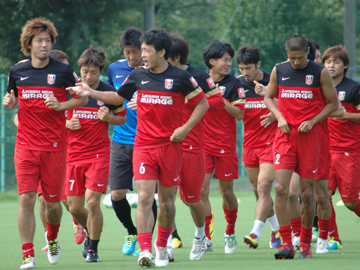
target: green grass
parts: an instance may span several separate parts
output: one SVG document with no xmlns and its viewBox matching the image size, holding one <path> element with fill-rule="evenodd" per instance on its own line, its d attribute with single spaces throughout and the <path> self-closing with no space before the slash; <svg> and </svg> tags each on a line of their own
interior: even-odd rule
<svg viewBox="0 0 360 270">
<path fill-rule="evenodd" d="M 254 195 L 249 191 L 235 191 L 240 201 L 236 231 L 238 242 L 238 248 L 236 254 L 224 254 L 224 244 L 223 235 L 226 223 L 221 205 L 221 198 L 217 190 L 211 193 L 212 208 L 215 216 L 214 252 L 206 254 L 201 261 L 189 261 L 189 254 L 194 233 L 194 226 L 188 209 L 178 198 L 176 202 L 177 210 L 176 221 L 179 233 L 183 241 L 184 248 L 175 250 L 176 260 L 165 268 L 174 269 L 232 269 L 260 269 L 264 270 L 295 269 L 345 269 L 350 270 L 359 268 L 359 235 L 356 229 L 360 227 L 360 219 L 353 213 L 348 210 L 343 206 L 335 206 L 340 235 L 344 245 L 344 249 L 340 251 L 331 251 L 327 254 L 315 254 L 315 249 L 313 245 L 314 258 L 301 260 L 296 256 L 294 260 L 279 261 L 275 260 L 273 254 L 275 250 L 269 248 L 270 227 L 267 223 L 264 228 L 258 250 L 249 249 L 242 241 L 242 236 L 249 233 L 253 225 L 255 202 Z M 36 232 L 34 241 L 37 269 L 77 270 L 90 269 L 139 269 L 137 262 L 137 257 L 122 255 L 121 250 L 126 232 L 117 219 L 112 209 L 103 208 L 104 220 L 104 226 L 99 247 L 99 255 L 102 260 L 100 264 L 87 264 L 82 256 L 82 245 L 76 245 L 73 234 L 72 220 L 70 214 L 64 210 L 63 219 L 60 229 L 59 237 L 62 253 L 59 265 L 53 266 L 48 262 L 46 254 L 39 250 L 45 245 L 44 234 L 38 213 L 38 202 L 36 208 Z M 18 269 L 22 261 L 21 245 L 17 225 L 17 218 L 18 202 L 10 200 L 0 200 L 0 211 L 1 215 L 0 226 L 1 237 L 0 244 L 1 258 L 0 269 Z M 337 194 L 334 198 L 335 203 L 341 199 Z M 131 213 L 135 215 L 135 208 Z"/>
</svg>

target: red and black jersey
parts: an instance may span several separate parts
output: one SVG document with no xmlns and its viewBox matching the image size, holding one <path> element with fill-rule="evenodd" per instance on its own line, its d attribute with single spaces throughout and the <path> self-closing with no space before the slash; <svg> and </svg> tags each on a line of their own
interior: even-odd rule
<svg viewBox="0 0 360 270">
<path fill-rule="evenodd" d="M 187 70 L 196 80 L 203 91 L 206 97 L 209 104 L 209 111 L 216 110 L 223 110 L 225 105 L 222 97 L 220 93 L 212 79 L 207 73 L 201 70 L 195 68 L 190 65 Z M 192 129 L 183 140 L 183 150 L 186 151 L 196 152 L 203 151 L 204 147 L 204 123 L 202 118 Z M 184 105 L 183 124 L 184 124 L 188 121 L 196 105 L 196 103 L 189 101 Z"/>
<path fill-rule="evenodd" d="M 291 63 L 288 61 L 277 65 L 276 66 L 278 88 L 278 95 L 279 101 L 278 106 L 280 111 L 288 123 L 295 126 L 299 125 L 304 121 L 309 120 L 322 111 L 326 103 L 322 90 L 320 81 L 321 77 L 321 72 L 324 67 L 309 60 L 307 65 L 304 69 L 298 70 L 292 68 Z"/>
<path fill-rule="evenodd" d="M 105 104 L 102 102 L 89 97 L 88 103 L 84 106 L 74 109 L 68 110 L 67 120 L 70 120 L 75 113 L 79 120 L 81 128 L 77 130 L 73 130 L 67 129 L 68 140 L 67 159 L 67 163 L 82 162 L 86 161 L 86 163 L 103 162 L 110 159 L 110 141 L 108 133 L 108 129 L 109 123 L 99 120 L 98 115 L 98 111 L 100 107 L 105 106 L 115 115 L 126 116 L 126 108 L 122 105 L 118 106 Z M 103 92 L 108 91 L 116 91 L 115 88 L 101 81 L 96 90 Z"/>
<path fill-rule="evenodd" d="M 270 112 L 267 108 L 264 102 L 264 97 L 260 96 L 255 93 L 255 84 L 246 80 L 242 75 L 239 78 L 243 86 L 246 98 L 243 121 L 244 125 L 244 135 L 243 148 L 248 149 L 261 147 L 268 146 L 272 146 L 275 134 L 277 127 L 276 121 L 265 128 L 260 125 L 260 123 L 263 119 L 260 118 L 260 117 L 269 113 Z M 263 85 L 267 86 L 270 80 L 270 74 L 263 71 L 263 78 L 257 82 Z"/>
<path fill-rule="evenodd" d="M 333 151 L 345 151 L 358 150 L 360 147 L 360 123 L 355 122 L 350 120 L 339 120 L 332 118 L 328 118 L 329 133 L 330 139 L 330 149 Z M 351 79 L 344 76 L 343 80 L 336 86 L 336 90 L 338 94 L 339 99 L 342 105 L 345 112 L 352 113 L 360 113 L 360 84 Z"/>
<path fill-rule="evenodd" d="M 220 111 L 207 111 L 203 119 L 205 126 L 204 130 L 205 138 L 205 153 L 216 156 L 232 156 L 236 155 L 236 125 L 235 118 L 231 116 L 225 109 Z M 228 74 L 224 78 L 221 82 L 214 82 L 220 87 L 218 87 L 223 97 L 233 105 L 243 110 L 245 102 L 245 94 L 241 82 L 233 76 Z"/>
<path fill-rule="evenodd" d="M 190 102 L 196 102 L 201 100 L 205 96 L 195 80 L 188 72 L 168 64 L 168 68 L 162 73 L 155 73 L 143 68 L 134 69 L 117 92 L 119 95 L 129 100 L 132 98 L 134 92 L 138 90 L 137 105 L 137 114 L 138 118 L 137 133 L 135 139 L 135 147 L 151 148 L 169 144 L 171 143 L 170 138 L 176 128 L 180 127 L 182 123 L 184 103 L 184 95 Z"/>
<path fill-rule="evenodd" d="M 64 111 L 56 111 L 47 107 L 44 102 L 49 96 L 55 96 L 59 102 L 66 102 L 68 93 L 65 89 L 66 87 L 73 86 L 79 81 L 75 72 L 71 67 L 55 59 L 49 58 L 49 64 L 43 68 L 34 68 L 31 64 L 30 60 L 23 61 L 12 67 L 9 74 L 9 80 L 7 90 L 9 93 L 12 88 L 19 99 L 19 124 L 16 143 L 16 148 L 45 151 L 62 151 L 66 150 L 66 139 L 65 116 Z"/>
</svg>

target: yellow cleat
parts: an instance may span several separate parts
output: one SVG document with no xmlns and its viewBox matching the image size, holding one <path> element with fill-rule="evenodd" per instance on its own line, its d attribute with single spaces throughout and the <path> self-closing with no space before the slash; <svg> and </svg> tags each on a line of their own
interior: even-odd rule
<svg viewBox="0 0 360 270">
<path fill-rule="evenodd" d="M 209 227 L 209 233 L 212 239 L 214 235 L 214 215 L 211 211 L 211 217 Z"/>
<path fill-rule="evenodd" d="M 182 242 L 182 241 L 177 238 L 173 238 L 172 241 L 172 246 L 174 249 L 177 248 L 181 248 L 183 247 Z"/>
</svg>

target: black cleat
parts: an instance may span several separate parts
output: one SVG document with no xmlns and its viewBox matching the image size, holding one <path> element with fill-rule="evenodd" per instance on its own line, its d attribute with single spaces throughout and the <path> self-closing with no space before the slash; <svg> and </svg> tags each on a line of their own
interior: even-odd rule
<svg viewBox="0 0 360 270">
<path fill-rule="evenodd" d="M 295 250 L 294 247 L 287 243 L 284 243 L 278 247 L 278 251 L 273 255 L 275 255 L 275 259 L 293 259 L 295 254 Z"/>
</svg>

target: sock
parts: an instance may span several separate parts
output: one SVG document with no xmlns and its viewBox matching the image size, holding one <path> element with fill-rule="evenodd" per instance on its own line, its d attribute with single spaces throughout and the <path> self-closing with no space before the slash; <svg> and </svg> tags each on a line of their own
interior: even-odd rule
<svg viewBox="0 0 360 270">
<path fill-rule="evenodd" d="M 273 215 L 273 216 L 267 219 L 267 220 L 270 224 L 272 231 L 275 232 L 279 231 L 279 224 L 276 214 Z"/>
<path fill-rule="evenodd" d="M 360 217 L 360 200 L 358 200 L 358 202 L 356 206 L 350 211 L 352 211 L 358 216 Z"/>
<path fill-rule="evenodd" d="M 90 238 L 89 252 L 90 251 L 97 253 L 98 245 L 98 244 L 100 240 L 94 240 Z"/>
<path fill-rule="evenodd" d="M 24 258 L 29 255 L 32 257 L 34 257 L 34 251 L 33 247 L 34 247 L 33 243 L 26 243 L 22 245 L 23 254 L 23 258 Z"/>
<path fill-rule="evenodd" d="M 332 198 L 330 198 L 330 201 L 332 209 L 332 215 L 330 219 L 329 236 L 335 240 L 338 241 L 340 241 L 339 234 L 338 235 L 338 230 L 336 222 L 336 215 L 335 210 L 333 206 Z"/>
<path fill-rule="evenodd" d="M 172 246 L 172 234 L 170 234 L 167 241 L 167 246 Z"/>
<path fill-rule="evenodd" d="M 157 217 L 157 206 L 155 198 L 154 197 L 153 206 L 152 204 L 152 209 L 154 216 L 154 224 L 152 229 L 152 233 L 153 233 L 155 228 Z"/>
<path fill-rule="evenodd" d="M 310 244 L 312 239 L 312 228 L 306 228 L 302 226 L 301 228 L 300 241 L 302 243 Z"/>
<path fill-rule="evenodd" d="M 318 222 L 319 218 L 318 218 L 317 214 L 315 214 L 313 223 L 313 227 L 315 227 L 318 231 L 319 225 L 318 227 Z"/>
<path fill-rule="evenodd" d="M 330 223 L 331 219 L 325 220 L 318 218 L 319 232 L 319 238 L 326 240 L 328 239 L 328 233 L 330 225 Z"/>
<path fill-rule="evenodd" d="M 117 201 L 115 201 L 111 199 L 113 207 L 114 210 L 119 220 L 127 230 L 129 235 L 136 235 L 137 233 L 136 227 L 134 225 L 131 216 L 131 208 L 126 198 L 126 197 L 121 200 Z"/>
<path fill-rule="evenodd" d="M 209 216 L 205 216 L 205 232 L 206 236 L 210 241 L 211 239 L 209 227 L 211 219 L 212 216 L 210 214 Z"/>
<path fill-rule="evenodd" d="M 301 217 L 295 219 L 291 219 L 291 224 L 292 230 L 294 237 L 300 237 L 301 229 L 302 226 L 301 221 Z"/>
<path fill-rule="evenodd" d="M 259 241 L 261 234 L 261 233 L 265 223 L 259 220 L 255 220 L 254 223 L 253 230 L 252 228 L 251 233 L 255 233 Z"/>
<path fill-rule="evenodd" d="M 170 229 L 166 229 L 162 228 L 158 223 L 158 236 L 156 242 L 156 246 L 159 247 L 166 247 L 168 238 L 172 231 L 172 225 Z"/>
<path fill-rule="evenodd" d="M 148 250 L 151 254 L 152 252 L 152 232 L 148 232 L 146 233 L 139 233 L 138 236 L 138 240 L 141 251 L 142 252 L 146 250 Z"/>
<path fill-rule="evenodd" d="M 195 226 L 195 237 L 199 239 L 203 239 L 205 236 L 205 224 L 204 226 L 200 227 Z"/>
<path fill-rule="evenodd" d="M 224 212 L 226 221 L 227 221 L 226 231 L 225 234 L 228 235 L 234 235 L 235 233 L 235 224 L 237 219 L 238 205 L 235 209 L 231 210 L 227 209 L 223 207 Z"/>
<path fill-rule="evenodd" d="M 79 225 L 74 218 L 73 219 L 73 224 L 75 225 Z"/>
<path fill-rule="evenodd" d="M 289 225 L 287 226 L 280 226 L 279 231 L 284 244 L 286 243 L 292 246 L 293 246 L 291 236 L 291 226 Z"/>
<path fill-rule="evenodd" d="M 59 230 L 60 224 L 56 225 L 51 224 L 47 222 L 47 241 L 53 241 L 57 239 L 57 235 Z"/>
<path fill-rule="evenodd" d="M 177 229 L 175 229 L 172 233 L 172 238 L 176 238 L 180 240 L 181 242 L 181 239 L 177 231 Z"/>
</svg>

